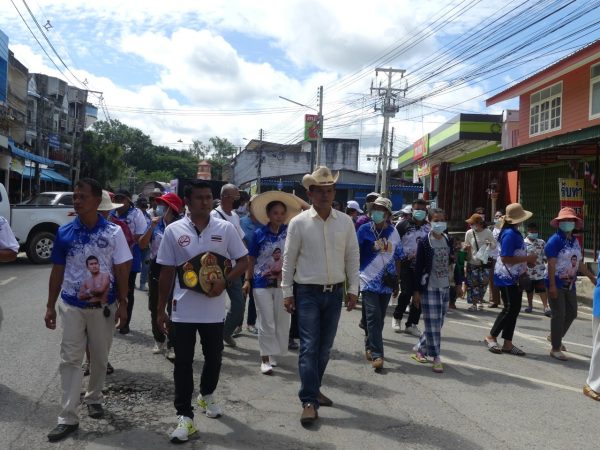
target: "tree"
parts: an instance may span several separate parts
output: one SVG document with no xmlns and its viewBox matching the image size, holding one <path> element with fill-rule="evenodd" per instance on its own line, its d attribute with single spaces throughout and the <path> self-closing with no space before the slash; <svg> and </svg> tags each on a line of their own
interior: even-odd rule
<svg viewBox="0 0 600 450">
<path fill-rule="evenodd" d="M 123 161 L 123 151 L 121 147 L 115 143 L 107 142 L 104 137 L 95 131 L 86 131 L 83 136 L 82 147 L 81 176 L 96 179 L 101 185 L 106 187 L 111 181 L 119 178 L 123 172 L 125 165 Z"/>
<path fill-rule="evenodd" d="M 220 138 L 215 136 L 209 139 L 211 146 L 211 156 L 209 160 L 211 164 L 211 177 L 216 180 L 221 180 L 223 176 L 223 169 L 232 162 L 230 161 L 237 151 L 237 147 L 227 139 Z"/>
</svg>

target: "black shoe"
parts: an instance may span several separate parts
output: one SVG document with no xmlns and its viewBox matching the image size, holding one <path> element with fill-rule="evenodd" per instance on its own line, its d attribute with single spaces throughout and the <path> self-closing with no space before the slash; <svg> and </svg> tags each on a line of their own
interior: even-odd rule
<svg viewBox="0 0 600 450">
<path fill-rule="evenodd" d="M 119 330 L 119 333 L 124 335 L 129 333 L 130 331 L 129 325 L 128 327 L 127 325 L 125 326 Z"/>
<path fill-rule="evenodd" d="M 103 408 L 101 404 L 89 404 L 87 405 L 88 413 L 89 417 L 96 419 L 99 419 L 103 417 L 104 413 L 104 412 Z"/>
<path fill-rule="evenodd" d="M 106 373 L 107 375 L 111 375 L 114 371 L 114 369 L 110 362 L 107 362 L 107 368 Z"/>
<path fill-rule="evenodd" d="M 70 434 L 78 429 L 79 425 L 77 424 L 71 425 L 63 424 L 59 424 L 47 435 L 49 442 L 55 442 L 60 440 L 66 437 Z"/>
<path fill-rule="evenodd" d="M 288 350 L 295 350 L 299 349 L 299 345 L 298 344 L 294 339 L 290 339 L 288 345 Z"/>
<path fill-rule="evenodd" d="M 84 377 L 90 375 L 90 365 L 88 361 L 87 361 L 82 364 L 82 368 L 84 375 Z"/>
</svg>

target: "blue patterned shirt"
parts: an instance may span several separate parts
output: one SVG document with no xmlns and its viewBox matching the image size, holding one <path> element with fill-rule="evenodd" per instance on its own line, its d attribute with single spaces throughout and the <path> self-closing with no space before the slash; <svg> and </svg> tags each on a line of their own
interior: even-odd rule
<svg viewBox="0 0 600 450">
<path fill-rule="evenodd" d="M 272 232 L 267 224 L 256 229 L 254 233 L 254 238 L 248 254 L 255 259 L 252 287 L 257 288 L 278 287 L 281 283 L 283 259 L 283 254 L 287 232 L 287 225 L 282 225 L 277 234 Z"/>
<path fill-rule="evenodd" d="M 382 280 L 385 273 L 396 274 L 396 268 L 395 263 L 404 257 L 403 250 L 399 234 L 392 224 L 388 223 L 387 227 L 379 232 L 375 228 L 374 224 L 372 222 L 361 225 L 357 232 L 360 254 L 360 265 L 359 269 L 360 285 L 361 291 L 366 291 L 384 294 L 391 294 L 393 290 L 390 287 L 384 286 Z"/>
</svg>

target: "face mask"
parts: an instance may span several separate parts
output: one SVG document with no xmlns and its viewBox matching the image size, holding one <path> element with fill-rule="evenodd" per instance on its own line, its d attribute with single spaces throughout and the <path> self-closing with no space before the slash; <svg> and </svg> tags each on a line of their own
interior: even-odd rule
<svg viewBox="0 0 600 450">
<path fill-rule="evenodd" d="M 534 240 L 538 238 L 538 233 L 528 233 L 528 235 L 529 239 L 530 239 Z"/>
<path fill-rule="evenodd" d="M 494 218 L 494 224 L 498 224 L 500 220 L 499 218 Z"/>
<path fill-rule="evenodd" d="M 447 228 L 447 223 L 445 222 L 432 222 L 431 225 L 432 231 L 437 234 L 442 234 Z"/>
<path fill-rule="evenodd" d="M 371 219 L 372 219 L 374 223 L 378 224 L 382 223 L 385 219 L 385 213 L 382 211 L 373 211 L 371 214 Z"/>
<path fill-rule="evenodd" d="M 427 214 L 426 211 L 422 210 L 416 210 L 414 211 L 413 212 L 413 218 L 417 221 L 423 221 L 426 217 Z"/>
<path fill-rule="evenodd" d="M 158 217 L 163 217 L 166 211 L 165 211 L 166 209 L 164 205 L 157 205 L 155 212 Z"/>
<path fill-rule="evenodd" d="M 575 227 L 575 222 L 560 222 L 559 225 L 560 230 L 567 233 L 573 231 Z"/>
<path fill-rule="evenodd" d="M 239 199 L 236 200 L 235 199 L 232 205 L 232 208 L 235 210 L 239 208 L 241 204 L 241 200 Z"/>
</svg>

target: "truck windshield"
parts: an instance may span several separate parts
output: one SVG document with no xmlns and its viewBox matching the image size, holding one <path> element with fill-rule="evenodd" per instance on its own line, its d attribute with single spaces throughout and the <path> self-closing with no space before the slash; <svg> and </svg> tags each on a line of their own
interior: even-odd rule
<svg viewBox="0 0 600 450">
<path fill-rule="evenodd" d="M 44 206 L 53 205 L 55 200 L 56 196 L 55 194 L 39 194 L 29 199 L 31 200 L 26 201 L 25 204 L 32 205 Z"/>
</svg>

